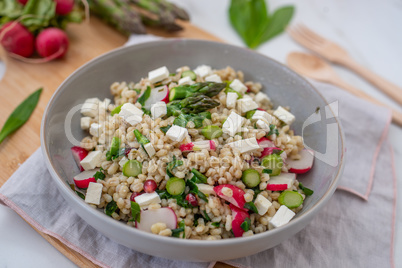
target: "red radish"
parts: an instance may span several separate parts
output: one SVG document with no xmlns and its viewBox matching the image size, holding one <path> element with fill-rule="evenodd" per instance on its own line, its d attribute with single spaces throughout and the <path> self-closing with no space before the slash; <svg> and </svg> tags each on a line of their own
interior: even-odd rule
<svg viewBox="0 0 402 268">
<path fill-rule="evenodd" d="M 84 169 L 81 165 L 80 162 L 88 155 L 88 151 L 83 148 L 78 146 L 75 146 L 71 148 L 71 151 L 74 159 L 81 171 L 84 171 Z"/>
<path fill-rule="evenodd" d="M 261 108 L 257 108 L 257 110 L 264 111 L 266 112 L 267 111 Z"/>
<path fill-rule="evenodd" d="M 151 92 L 150 97 L 146 100 L 143 107 L 149 110 L 153 104 L 162 101 L 166 102 L 165 99 L 168 98 L 169 92 L 168 88 L 165 84 L 165 86 L 158 87 L 151 90 Z"/>
<path fill-rule="evenodd" d="M 145 181 L 143 187 L 145 192 L 147 193 L 151 193 L 155 191 L 157 187 L 157 185 L 155 181 L 150 179 Z"/>
<path fill-rule="evenodd" d="M 216 146 L 214 141 L 210 140 L 203 140 L 205 141 L 201 141 L 191 142 L 186 144 L 182 144 L 179 149 L 183 152 L 188 151 L 199 151 L 203 149 L 212 150 L 216 150 Z"/>
<path fill-rule="evenodd" d="M 230 207 L 232 211 L 232 230 L 235 237 L 242 237 L 244 231 L 241 227 L 241 225 L 248 217 L 249 219 L 249 214 L 246 212 L 236 207 L 237 206 L 230 205 Z"/>
<path fill-rule="evenodd" d="M 257 140 L 257 141 L 260 147 L 263 148 L 271 147 L 275 147 L 275 145 L 272 141 L 265 137 L 263 137 Z"/>
<path fill-rule="evenodd" d="M 1 45 L 5 48 L 5 50 L 11 53 L 24 57 L 29 57 L 33 54 L 35 45 L 34 35 L 25 28 L 21 23 L 17 22 L 8 22 L 1 28 L 0 33 L 0 41 Z"/>
<path fill-rule="evenodd" d="M 67 52 L 69 44 L 68 38 L 65 32 L 57 28 L 47 28 L 39 33 L 36 40 L 36 47 L 37 51 L 41 57 L 54 57 L 55 59 L 62 58 Z"/>
<path fill-rule="evenodd" d="M 225 184 L 223 185 L 219 185 L 214 187 L 214 190 L 217 195 L 221 198 L 227 201 L 241 209 L 242 209 L 246 211 L 248 210 L 244 208 L 244 206 L 246 202 L 244 196 L 245 192 L 243 190 L 236 186 L 229 184 Z M 232 192 L 232 196 L 228 196 L 224 194 L 228 192 L 228 190 L 223 188 L 229 188 Z"/>
<path fill-rule="evenodd" d="M 281 173 L 280 175 L 276 176 L 272 176 L 269 180 L 267 186 L 267 190 L 276 191 L 283 191 L 291 187 L 293 184 L 296 178 L 296 174 L 292 173 Z"/>
<path fill-rule="evenodd" d="M 302 174 L 307 172 L 312 168 L 314 160 L 314 151 L 312 150 L 305 149 L 300 152 L 301 158 L 300 160 L 294 160 L 288 159 L 287 162 L 289 168 L 289 172 L 292 172 L 298 174 Z"/>
<path fill-rule="evenodd" d="M 168 88 L 166 94 L 167 92 L 167 94 L 164 99 L 160 100 L 162 101 L 166 103 L 166 104 L 169 103 L 169 90 Z"/>
<path fill-rule="evenodd" d="M 155 209 L 151 209 L 143 211 L 141 211 L 140 220 L 140 222 L 136 222 L 136 228 L 147 232 L 152 233 L 151 228 L 153 224 L 158 223 L 165 223 L 168 229 L 176 229 L 177 225 L 177 218 L 175 213 L 171 208 L 165 207 L 163 208 Z"/>
<path fill-rule="evenodd" d="M 189 204 L 195 207 L 198 206 L 198 201 L 194 194 L 189 193 L 188 195 L 187 193 L 185 200 L 189 202 Z"/>
<path fill-rule="evenodd" d="M 74 0 L 54 0 L 56 3 L 56 14 L 61 15 L 66 15 L 72 11 L 74 7 Z"/>
<path fill-rule="evenodd" d="M 23 5 L 27 5 L 25 4 L 29 1 L 27 0 L 18 0 L 19 3 Z"/>
<path fill-rule="evenodd" d="M 79 188 L 84 189 L 88 188 L 90 182 L 92 182 L 96 183 L 96 179 L 94 177 L 95 173 L 101 169 L 95 169 L 93 170 L 84 171 L 77 175 L 73 178 L 75 185 Z"/>
<path fill-rule="evenodd" d="M 125 156 L 129 157 L 128 156 L 130 152 L 131 152 L 132 148 L 126 148 L 125 151 Z"/>
<path fill-rule="evenodd" d="M 135 200 L 135 196 L 136 197 L 143 194 L 145 192 L 133 192 L 130 197 L 130 201 L 135 202 L 136 202 Z"/>
</svg>

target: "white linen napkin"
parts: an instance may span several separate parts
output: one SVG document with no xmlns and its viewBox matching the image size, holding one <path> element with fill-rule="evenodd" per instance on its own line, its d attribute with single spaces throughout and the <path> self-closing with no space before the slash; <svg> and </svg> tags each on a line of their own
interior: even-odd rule
<svg viewBox="0 0 402 268">
<path fill-rule="evenodd" d="M 324 84 L 313 83 L 329 102 L 339 100 L 339 117 L 345 132 L 347 149 L 345 171 L 339 188 L 350 192 L 336 191 L 329 203 L 306 228 L 293 237 L 273 248 L 251 256 L 227 262 L 238 267 L 361 267 L 393 266 L 393 243 L 395 219 L 396 181 L 394 170 L 392 148 L 385 142 L 390 121 L 390 113 L 387 109 L 379 107 L 356 98 L 332 86 Z M 176 261 L 159 258 L 140 253 L 118 244 L 99 233 L 80 218 L 65 202 L 58 192 L 44 163 L 42 154 L 39 149 L 20 167 L 0 189 L 0 201 L 14 210 L 22 217 L 39 230 L 58 239 L 67 246 L 80 253 L 96 264 L 105 267 L 212 267 L 214 263 L 195 263 Z M 143 37 L 149 40 L 153 37 Z"/>
</svg>

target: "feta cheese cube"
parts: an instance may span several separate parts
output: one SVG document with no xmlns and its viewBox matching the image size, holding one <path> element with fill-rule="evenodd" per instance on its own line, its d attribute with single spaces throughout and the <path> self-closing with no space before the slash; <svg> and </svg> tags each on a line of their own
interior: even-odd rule
<svg viewBox="0 0 402 268">
<path fill-rule="evenodd" d="M 258 214 L 262 216 L 263 215 L 268 211 L 269 207 L 273 206 L 272 205 L 272 203 L 266 198 L 263 195 L 259 194 L 258 194 L 254 202 L 255 205 L 258 211 Z"/>
<path fill-rule="evenodd" d="M 167 131 L 166 136 L 169 138 L 173 141 L 179 142 L 183 141 L 183 140 L 188 133 L 188 131 L 186 128 L 175 125 L 174 125 Z"/>
<path fill-rule="evenodd" d="M 264 93 L 262 92 L 258 92 L 255 96 L 255 101 L 260 104 L 269 104 L 271 101 L 269 97 Z"/>
<path fill-rule="evenodd" d="M 263 130 L 265 130 L 269 131 L 270 129 L 269 124 L 268 124 L 264 121 L 260 119 L 258 121 L 257 119 L 256 126 L 259 128 Z"/>
<path fill-rule="evenodd" d="M 96 205 L 99 205 L 102 193 L 103 186 L 101 183 L 97 183 L 91 182 L 89 184 L 85 198 L 85 202 L 88 203 Z"/>
<path fill-rule="evenodd" d="M 135 197 L 135 200 L 141 208 L 144 208 L 150 205 L 151 204 L 156 204 L 161 203 L 161 200 L 159 196 L 156 192 L 151 192 L 153 193 L 144 193 Z"/>
<path fill-rule="evenodd" d="M 246 139 L 233 142 L 227 144 L 230 146 L 230 147 L 239 149 L 240 153 L 244 153 L 252 151 L 260 148 L 257 141 L 255 137 L 247 139 Z"/>
<path fill-rule="evenodd" d="M 150 143 L 148 143 L 144 145 L 144 148 L 147 153 L 149 157 L 151 157 L 155 155 L 155 150 L 152 144 Z"/>
<path fill-rule="evenodd" d="M 102 152 L 100 151 L 91 151 L 84 159 L 80 161 L 81 166 L 85 169 L 83 170 L 90 170 L 100 166 L 102 159 Z"/>
<path fill-rule="evenodd" d="M 252 97 L 250 95 L 246 94 L 244 94 L 243 97 L 243 99 L 251 99 L 252 101 Z"/>
<path fill-rule="evenodd" d="M 295 116 L 289 112 L 281 106 L 279 106 L 274 112 L 273 114 L 280 120 L 285 123 L 285 124 L 290 125 L 295 121 Z"/>
<path fill-rule="evenodd" d="M 196 184 L 198 188 L 198 190 L 202 192 L 203 194 L 208 195 L 215 195 L 214 186 L 212 186 L 207 184 L 199 183 L 200 184 Z"/>
<path fill-rule="evenodd" d="M 242 94 L 244 94 L 247 90 L 248 89 L 240 80 L 236 79 L 234 79 L 229 86 L 229 87 L 238 92 Z"/>
<path fill-rule="evenodd" d="M 222 83 L 221 77 L 219 75 L 215 74 L 208 76 L 205 78 L 205 81 L 211 82 Z"/>
<path fill-rule="evenodd" d="M 89 117 L 83 117 L 80 119 L 80 123 L 81 129 L 86 130 L 90 128 L 91 122 L 91 118 Z"/>
<path fill-rule="evenodd" d="M 148 75 L 148 79 L 151 83 L 155 83 L 163 80 L 169 77 L 169 71 L 166 66 L 164 66 L 149 72 Z"/>
<path fill-rule="evenodd" d="M 239 132 L 245 120 L 245 118 L 232 111 L 231 113 L 224 123 L 222 127 L 222 131 L 225 133 L 229 134 L 231 136 L 235 136 L 235 134 Z"/>
<path fill-rule="evenodd" d="M 151 110 L 152 119 L 157 119 L 157 118 L 165 116 L 167 113 L 167 106 L 165 102 L 161 101 L 160 102 L 156 102 L 156 103 L 152 105 L 150 110 Z"/>
<path fill-rule="evenodd" d="M 284 205 L 282 205 L 278 210 L 270 221 L 269 223 L 269 227 L 272 228 L 276 228 L 284 225 L 288 223 L 295 215 L 295 213 Z"/>
<path fill-rule="evenodd" d="M 125 156 L 119 161 L 119 165 L 122 169 L 124 165 L 124 164 L 130 160 Z"/>
<path fill-rule="evenodd" d="M 191 85 L 195 83 L 189 76 L 187 76 L 182 78 L 178 81 L 178 85 Z"/>
<path fill-rule="evenodd" d="M 85 101 L 81 108 L 81 114 L 85 116 L 91 117 L 95 117 L 98 113 L 99 98 L 90 98 Z"/>
<path fill-rule="evenodd" d="M 90 126 L 89 132 L 92 136 L 97 137 L 99 137 L 102 133 L 102 126 L 100 124 L 96 123 L 92 123 Z"/>
<path fill-rule="evenodd" d="M 139 123 L 142 122 L 142 116 L 144 112 L 140 109 L 138 108 L 134 105 L 130 103 L 126 103 L 121 107 L 121 111 L 119 112 L 119 116 L 121 117 L 127 122 L 131 125 L 134 126 L 134 125 Z"/>
<path fill-rule="evenodd" d="M 238 97 L 237 93 L 233 92 L 228 92 L 226 98 L 226 104 L 227 108 L 231 109 L 235 108 L 236 102 L 236 101 Z"/>
<path fill-rule="evenodd" d="M 194 68 L 194 73 L 195 73 L 202 78 L 203 78 L 211 74 L 212 72 L 212 70 L 210 66 L 205 65 L 202 65 L 198 66 L 195 70 Z"/>
<path fill-rule="evenodd" d="M 253 115 L 252 118 L 254 120 L 261 120 L 267 123 L 267 124 L 271 124 L 273 121 L 273 116 L 268 113 L 264 111 L 257 110 Z"/>
<path fill-rule="evenodd" d="M 247 112 L 258 108 L 259 107 L 257 103 L 250 99 L 246 98 L 243 98 L 236 101 L 237 105 L 237 108 L 239 112 L 243 114 Z"/>
</svg>

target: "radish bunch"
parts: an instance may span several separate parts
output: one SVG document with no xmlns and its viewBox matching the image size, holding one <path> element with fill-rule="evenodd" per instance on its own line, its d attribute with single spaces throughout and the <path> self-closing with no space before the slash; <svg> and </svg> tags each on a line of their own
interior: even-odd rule
<svg viewBox="0 0 402 268">
<path fill-rule="evenodd" d="M 67 52 L 69 45 L 69 41 L 67 35 L 62 29 L 68 22 L 73 21 L 71 16 L 73 12 L 75 4 L 74 0 L 18 0 L 19 3 L 15 3 L 15 7 L 10 12 L 10 17 L 2 16 L 0 19 L 8 22 L 0 26 L 0 44 L 12 55 L 18 58 L 28 58 L 33 56 L 36 50 L 38 56 L 42 57 L 41 62 L 45 62 L 55 59 L 62 58 Z M 40 10 L 46 10 L 46 14 L 37 13 Z M 49 14 L 53 14 L 53 16 L 49 18 Z M 16 13 L 20 16 L 11 15 Z"/>
</svg>

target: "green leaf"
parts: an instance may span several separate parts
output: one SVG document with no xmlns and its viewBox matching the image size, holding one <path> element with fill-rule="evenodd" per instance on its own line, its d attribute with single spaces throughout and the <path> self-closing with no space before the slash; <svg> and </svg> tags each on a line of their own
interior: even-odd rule
<svg viewBox="0 0 402 268">
<path fill-rule="evenodd" d="M 111 115 L 112 117 L 115 113 L 116 114 L 120 113 L 121 109 L 121 108 L 123 105 L 124 104 L 117 106 L 111 111 Z"/>
<path fill-rule="evenodd" d="M 75 191 L 78 196 L 84 200 L 85 200 L 85 195 L 80 192 L 76 191 Z"/>
<path fill-rule="evenodd" d="M 167 164 L 166 170 L 169 177 L 174 177 L 173 173 L 172 175 L 172 170 L 177 167 L 183 165 L 183 161 L 181 160 L 177 160 L 175 155 L 174 157 L 173 155 L 173 160 Z"/>
<path fill-rule="evenodd" d="M 270 127 L 270 131 L 266 134 L 266 136 L 270 136 L 274 134 L 279 135 L 279 132 L 275 125 L 271 124 L 270 123 L 269 129 Z"/>
<path fill-rule="evenodd" d="M 131 201 L 131 210 L 132 218 L 128 221 L 135 221 L 140 222 L 140 219 L 141 209 L 137 202 Z"/>
<path fill-rule="evenodd" d="M 105 210 L 105 214 L 109 216 L 110 216 L 116 211 L 117 207 L 117 205 L 115 201 L 113 200 L 107 204 Z"/>
<path fill-rule="evenodd" d="M 35 108 L 39 100 L 40 95 L 42 91 L 42 88 L 34 92 L 19 105 L 11 114 L 8 118 L 0 132 L 0 143 L 9 135 L 13 132 L 19 128 L 28 120 Z"/>
<path fill-rule="evenodd" d="M 183 232 L 182 238 L 185 238 L 185 225 L 184 220 L 183 220 L 178 223 L 178 228 L 172 230 L 172 236 L 175 237 L 179 237 L 181 232 L 182 234 Z"/>
<path fill-rule="evenodd" d="M 245 231 L 243 232 L 247 232 L 249 229 L 251 225 L 251 221 L 250 218 L 246 218 L 243 223 L 242 223 L 240 227 Z"/>
<path fill-rule="evenodd" d="M 39 31 L 41 29 L 46 27 L 50 25 L 50 21 L 56 16 L 55 12 L 56 2 L 52 0 L 29 0 L 25 6 L 22 15 L 31 15 L 21 20 L 21 23 L 27 27 L 31 32 Z"/>
<path fill-rule="evenodd" d="M 264 169 L 263 168 L 262 173 L 271 174 L 272 174 L 272 169 Z"/>
<path fill-rule="evenodd" d="M 201 210 L 202 215 L 206 221 L 211 221 L 211 219 L 205 210 Z"/>
<path fill-rule="evenodd" d="M 302 190 L 305 194 L 307 196 L 311 196 L 314 192 L 314 191 L 306 187 L 304 187 L 302 183 L 299 183 L 299 188 L 302 189 Z"/>
<path fill-rule="evenodd" d="M 294 7 L 292 6 L 283 6 L 285 7 L 278 8 L 274 13 L 270 19 L 270 22 L 266 27 L 258 41 L 257 47 L 260 43 L 261 44 L 278 35 L 284 31 L 289 23 L 294 13 Z"/>
<path fill-rule="evenodd" d="M 213 226 L 218 228 L 220 226 L 220 222 L 213 222 L 212 224 Z"/>
<path fill-rule="evenodd" d="M 267 12 L 267 8 L 264 0 L 232 0 L 229 10 L 229 15 L 230 21 L 232 25 L 237 32 L 242 38 L 245 43 L 250 47 L 252 46 L 256 37 L 261 36 L 261 32 L 264 30 L 269 19 Z"/>
<path fill-rule="evenodd" d="M 166 135 L 167 131 L 171 128 L 171 125 L 167 125 L 169 126 L 161 127 L 160 126 L 161 131 L 165 133 Z"/>
<path fill-rule="evenodd" d="M 248 209 L 254 212 L 254 213 L 258 213 L 258 211 L 255 205 L 252 201 L 248 202 L 244 205 L 244 208 Z"/>
<path fill-rule="evenodd" d="M 94 174 L 94 178 L 97 180 L 104 180 L 106 176 L 104 172 L 103 173 L 103 168 L 100 168 L 100 171 L 98 171 Z"/>
<path fill-rule="evenodd" d="M 146 90 L 144 92 L 137 100 L 137 102 L 139 102 L 143 107 L 144 105 L 146 100 L 150 97 L 151 91 L 151 87 L 148 86 Z"/>
</svg>

